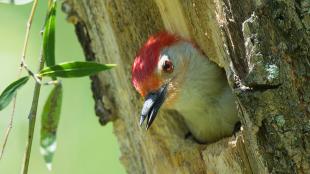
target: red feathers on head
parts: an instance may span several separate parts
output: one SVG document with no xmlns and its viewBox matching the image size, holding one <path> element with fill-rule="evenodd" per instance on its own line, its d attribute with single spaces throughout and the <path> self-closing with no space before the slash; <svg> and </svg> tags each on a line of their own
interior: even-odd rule
<svg viewBox="0 0 310 174">
<path fill-rule="evenodd" d="M 160 80 L 156 74 L 154 73 L 158 63 L 161 50 L 164 48 L 169 46 L 180 40 L 180 38 L 172 34 L 170 34 L 166 32 L 161 32 L 157 34 L 150 37 L 140 50 L 136 57 L 135 58 L 132 68 L 132 83 L 138 92 L 143 96 L 145 96 L 149 91 L 154 90 L 159 87 L 160 83 Z"/>
</svg>

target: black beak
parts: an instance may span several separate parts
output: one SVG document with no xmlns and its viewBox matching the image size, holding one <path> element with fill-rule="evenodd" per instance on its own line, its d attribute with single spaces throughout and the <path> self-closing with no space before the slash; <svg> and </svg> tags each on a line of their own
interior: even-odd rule
<svg viewBox="0 0 310 174">
<path fill-rule="evenodd" d="M 147 129 L 150 127 L 156 116 L 161 106 L 165 100 L 166 99 L 167 87 L 169 85 L 165 84 L 157 91 L 149 93 L 146 97 L 143 106 L 141 113 L 140 120 L 139 124 L 142 125 L 145 119 L 147 119 L 146 128 Z"/>
</svg>

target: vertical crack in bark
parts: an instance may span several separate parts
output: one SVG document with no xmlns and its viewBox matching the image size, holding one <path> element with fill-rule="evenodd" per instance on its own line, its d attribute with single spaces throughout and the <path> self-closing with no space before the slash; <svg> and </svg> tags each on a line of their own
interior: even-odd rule
<svg viewBox="0 0 310 174">
<path fill-rule="evenodd" d="M 91 89 L 93 93 L 93 97 L 95 102 L 95 112 L 99 119 L 100 124 L 103 125 L 107 124 L 109 121 L 113 121 L 117 117 L 113 113 L 113 108 L 105 106 L 105 104 L 103 100 L 104 96 L 104 90 L 105 88 L 108 92 L 109 85 L 102 86 L 99 78 L 98 75 L 92 75 L 91 77 L 90 75 L 91 83 Z M 79 21 L 75 26 L 77 36 L 83 48 L 85 55 L 87 61 L 95 61 L 95 54 L 92 49 L 91 46 L 91 40 L 88 33 L 87 29 L 82 21 Z M 111 100 L 111 98 L 108 99 Z"/>
<path fill-rule="evenodd" d="M 112 121 L 116 119 L 116 117 L 113 110 L 114 103 L 111 99 L 110 97 L 105 96 L 104 91 L 104 90 L 108 91 L 110 85 L 106 85 L 102 86 L 102 84 L 98 76 L 99 75 L 92 75 L 91 77 L 90 75 L 91 83 L 91 88 L 95 105 L 95 112 L 99 119 L 100 124 L 103 125 L 107 124 L 110 121 Z M 62 7 L 63 11 L 67 13 L 68 15 L 67 19 L 75 25 L 75 31 L 77 35 L 79 41 L 82 47 L 84 52 L 85 58 L 88 61 L 95 61 L 96 59 L 96 55 L 92 49 L 91 46 L 91 40 L 88 33 L 87 28 L 85 24 L 72 9 L 70 5 L 65 2 L 64 2 Z M 107 100 L 111 100 L 109 101 L 113 104 L 106 104 Z M 104 101 L 102 101 L 106 98 L 108 98 Z"/>
</svg>

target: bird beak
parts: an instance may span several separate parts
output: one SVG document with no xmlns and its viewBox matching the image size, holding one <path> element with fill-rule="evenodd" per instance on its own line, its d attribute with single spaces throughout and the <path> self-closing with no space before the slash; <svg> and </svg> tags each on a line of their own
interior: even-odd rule
<svg viewBox="0 0 310 174">
<path fill-rule="evenodd" d="M 146 96 L 141 113 L 140 120 L 139 124 L 142 125 L 145 119 L 147 120 L 146 127 L 147 130 L 151 125 L 155 118 L 161 106 L 165 100 L 166 98 L 168 84 L 166 84 L 159 88 L 159 90 L 150 93 Z"/>
</svg>

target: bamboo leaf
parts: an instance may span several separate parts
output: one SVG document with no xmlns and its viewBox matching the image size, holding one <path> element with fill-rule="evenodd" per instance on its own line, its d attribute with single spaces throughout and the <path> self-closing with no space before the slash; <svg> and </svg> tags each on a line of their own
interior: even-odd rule
<svg viewBox="0 0 310 174">
<path fill-rule="evenodd" d="M 15 95 L 18 89 L 24 85 L 29 80 L 29 76 L 25 76 L 15 81 L 5 88 L 5 90 L 1 93 L 0 98 L 0 111 L 6 107 L 11 101 Z"/>
<path fill-rule="evenodd" d="M 101 71 L 107 70 L 112 68 L 116 66 L 115 64 L 100 64 L 93 62 L 66 62 L 53 66 L 44 68 L 39 74 L 39 76 L 44 77 L 42 76 L 58 77 L 71 78 L 76 77 L 80 77 L 92 75 Z"/>
<path fill-rule="evenodd" d="M 51 170 L 52 168 L 52 161 L 56 148 L 57 144 L 56 141 L 56 137 L 57 129 L 60 117 L 62 99 L 63 89 L 62 91 L 62 86 L 61 84 L 57 84 L 53 89 L 49 95 L 45 103 L 41 117 L 41 130 L 40 135 L 41 133 L 40 144 L 40 151 L 43 156 L 46 163 L 48 169 Z"/>
<path fill-rule="evenodd" d="M 12 4 L 17 5 L 22 5 L 27 4 L 33 1 L 34 0 L 0 0 L 0 3 Z"/>
<path fill-rule="evenodd" d="M 43 34 L 43 53 L 46 65 L 48 66 L 52 66 L 55 65 L 55 33 L 56 7 L 56 1 L 54 1 L 51 5 L 48 12 L 47 18 L 45 22 Z"/>
</svg>

